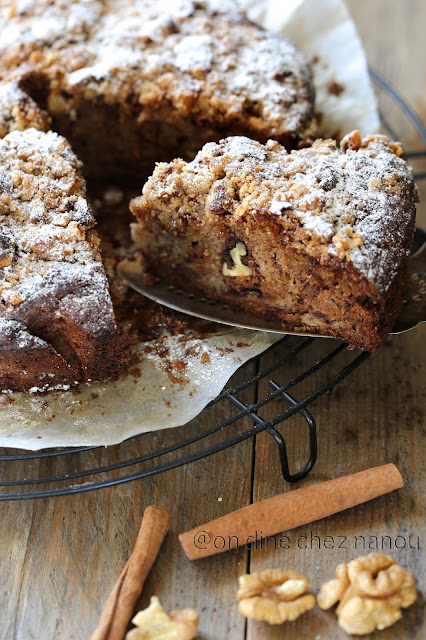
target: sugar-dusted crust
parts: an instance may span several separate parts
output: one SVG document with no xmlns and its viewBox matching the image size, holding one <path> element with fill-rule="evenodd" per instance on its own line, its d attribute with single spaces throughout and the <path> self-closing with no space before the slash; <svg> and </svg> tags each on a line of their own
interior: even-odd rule
<svg viewBox="0 0 426 640">
<path fill-rule="evenodd" d="M 318 140 L 310 147 L 289 153 L 274 140 L 264 145 L 244 137 L 234 137 L 206 145 L 189 164 L 179 159 L 169 164 L 159 164 L 144 188 L 142 196 L 132 201 L 131 208 L 138 220 L 133 233 L 143 252 L 149 269 L 175 284 L 204 293 L 255 313 L 281 319 L 286 328 L 336 336 L 364 349 L 377 351 L 392 325 L 401 306 L 407 277 L 407 259 L 413 235 L 417 194 L 411 172 L 402 158 L 400 146 L 383 136 L 372 136 L 362 140 L 357 131 L 343 139 L 340 150 L 332 140 Z"/>
<path fill-rule="evenodd" d="M 80 172 L 80 164 L 67 141 L 56 133 L 29 129 L 10 133 L 0 140 L 0 370 L 0 388 L 14 390 L 57 388 L 83 381 L 108 379 L 117 375 L 124 369 L 123 340 L 118 334 L 105 272 L 100 258 L 98 237 L 93 228 L 94 220 L 86 199 L 85 184 Z"/>
<path fill-rule="evenodd" d="M 35 128 L 39 130 L 46 131 L 50 128 L 50 120 L 46 112 L 42 110 L 26 91 L 22 89 L 17 81 L 13 81 L 0 84 L 0 138 L 15 130 L 24 130 L 31 127 Z"/>
<path fill-rule="evenodd" d="M 178 155 L 191 159 L 204 143 L 231 134 L 244 134 L 263 141 L 273 137 L 290 146 L 311 135 L 314 97 L 311 71 L 302 53 L 281 35 L 269 33 L 249 21 L 231 0 L 209 0 L 202 2 L 187 0 L 41 0 L 14 2 L 0 0 L 0 85 L 15 81 L 18 92 L 26 92 L 51 116 L 53 129 L 66 137 L 84 163 L 88 174 L 100 176 L 130 169 L 148 174 L 157 160 L 168 160 Z M 0 132 L 10 130 L 10 115 L 2 124 L 2 110 L 0 105 Z"/>
</svg>

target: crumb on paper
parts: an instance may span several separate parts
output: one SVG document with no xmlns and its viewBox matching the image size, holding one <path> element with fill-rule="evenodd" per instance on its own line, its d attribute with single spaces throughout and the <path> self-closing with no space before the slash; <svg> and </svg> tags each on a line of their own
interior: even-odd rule
<svg viewBox="0 0 426 640">
<path fill-rule="evenodd" d="M 329 84 L 327 89 L 329 94 L 337 96 L 341 95 L 345 89 L 345 87 L 341 84 L 335 81 L 334 81 Z"/>
<path fill-rule="evenodd" d="M 197 637 L 199 617 L 194 609 L 175 610 L 167 614 L 157 597 L 153 596 L 150 601 L 150 606 L 136 614 L 132 620 L 136 627 L 127 633 L 126 640 L 192 640 Z"/>
<path fill-rule="evenodd" d="M 364 635 L 390 627 L 402 617 L 402 608 L 409 607 L 417 598 L 415 583 L 412 575 L 392 558 L 384 554 L 371 553 L 366 556 L 359 557 L 346 564 L 341 564 L 337 566 L 335 578 L 323 584 L 318 595 L 318 605 L 323 609 L 328 609 L 339 602 L 336 612 L 339 624 L 346 633 L 353 635 Z"/>
<path fill-rule="evenodd" d="M 142 279 L 144 287 L 149 288 L 153 286 L 158 280 L 158 279 L 154 274 L 150 273 L 144 273 L 142 277 Z"/>
<path fill-rule="evenodd" d="M 185 370 L 186 366 L 186 364 L 184 361 L 180 360 L 177 360 L 172 362 L 172 368 L 175 370 L 180 372 L 181 371 Z"/>
<path fill-rule="evenodd" d="M 305 576 L 293 570 L 284 571 L 280 569 L 269 569 L 261 572 L 243 575 L 239 579 L 239 589 L 237 595 L 239 612 L 247 618 L 268 622 L 270 624 L 281 624 L 287 621 L 293 621 L 315 606 L 315 598 L 312 594 L 306 593 L 310 587 L 310 583 Z"/>
</svg>

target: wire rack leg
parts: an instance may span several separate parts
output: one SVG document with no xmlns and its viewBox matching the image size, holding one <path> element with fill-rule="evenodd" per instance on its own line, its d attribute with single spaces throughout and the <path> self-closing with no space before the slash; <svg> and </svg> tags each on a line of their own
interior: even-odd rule
<svg viewBox="0 0 426 640">
<path fill-rule="evenodd" d="M 285 480 L 292 483 L 296 482 L 306 477 L 316 463 L 318 452 L 316 424 L 314 419 L 311 413 L 305 409 L 301 409 L 299 412 L 305 419 L 308 425 L 309 435 L 309 457 L 303 468 L 294 474 L 290 473 L 288 459 L 286 444 L 283 436 L 279 433 L 275 427 L 269 427 L 267 430 L 274 438 L 277 443 L 278 447 L 282 474 Z M 284 391 L 281 394 L 291 406 L 296 406 L 298 403 L 291 395 Z M 270 384 L 274 390 L 279 389 L 281 386 L 270 379 Z"/>
</svg>

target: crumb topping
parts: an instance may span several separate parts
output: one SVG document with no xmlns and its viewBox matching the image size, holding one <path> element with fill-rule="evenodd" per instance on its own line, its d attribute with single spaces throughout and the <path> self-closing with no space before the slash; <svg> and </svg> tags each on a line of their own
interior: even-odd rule
<svg viewBox="0 0 426 640">
<path fill-rule="evenodd" d="M 0 85 L 0 138 L 15 130 L 23 130 L 27 128 L 32 127 L 45 131 L 49 128 L 49 118 L 25 92 L 20 87 L 18 81 L 12 81 Z"/>
<path fill-rule="evenodd" d="M 253 128 L 266 135 L 299 135 L 303 129 L 310 130 L 313 113 L 313 92 L 311 71 L 302 53 L 290 42 L 278 34 L 270 34 L 247 20 L 235 3 L 228 0 L 208 0 L 202 3 L 189 0 L 64 0 L 57 4 L 47 0 L 18 0 L 12 3 L 0 0 L 0 77 L 18 79 L 24 74 L 35 72 L 47 78 L 52 96 L 48 109 L 56 114 L 64 107 L 62 95 L 84 91 L 87 98 L 102 97 L 108 102 L 123 101 L 146 105 L 170 103 L 181 115 L 198 114 L 218 120 L 234 120 L 244 118 Z"/>
<path fill-rule="evenodd" d="M 65 139 L 53 132 L 45 133 L 30 128 L 24 132 L 14 131 L 0 141 L 0 280 L 1 312 L 7 319 L 24 321 L 36 304 L 53 305 L 57 314 L 72 313 L 90 332 L 100 335 L 114 327 L 112 305 L 109 298 L 108 287 L 99 252 L 99 240 L 93 228 L 95 222 L 85 197 L 85 187 L 80 171 L 80 164 Z"/>
<path fill-rule="evenodd" d="M 416 191 L 411 171 L 402 158 L 400 145 L 383 136 L 371 136 L 362 140 L 357 131 L 343 139 L 340 150 L 332 140 L 317 140 L 312 147 L 288 152 L 278 143 L 271 140 L 264 145 L 244 137 L 231 137 L 217 143 L 207 143 L 190 164 L 181 160 L 159 165 L 142 192 L 148 201 L 170 203 L 171 216 L 182 214 L 182 199 L 193 199 L 192 214 L 197 216 L 203 202 L 205 215 L 231 214 L 243 222 L 250 216 L 258 216 L 258 225 L 267 220 L 279 225 L 284 233 L 297 229 L 301 239 L 313 254 L 322 260 L 336 260 L 350 262 L 376 286 L 380 293 L 386 292 L 409 250 L 415 209 Z"/>
</svg>

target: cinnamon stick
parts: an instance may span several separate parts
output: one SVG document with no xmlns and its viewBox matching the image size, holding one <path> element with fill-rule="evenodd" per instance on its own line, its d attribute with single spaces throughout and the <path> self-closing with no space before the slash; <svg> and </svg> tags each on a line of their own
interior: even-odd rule
<svg viewBox="0 0 426 640">
<path fill-rule="evenodd" d="M 402 487 L 404 482 L 396 466 L 391 463 L 353 474 L 282 494 L 245 507 L 179 535 L 180 542 L 187 557 L 192 560 L 212 555 L 254 542 L 255 536 L 259 539 L 312 522 L 365 502 L 381 495 Z"/>
<path fill-rule="evenodd" d="M 170 525 L 170 517 L 167 512 L 156 506 L 149 506 L 145 510 L 133 552 L 127 562 L 107 600 L 97 628 L 91 636 L 91 640 L 122 640 L 124 634 L 137 602 L 142 592 L 143 585 L 150 570 L 157 556 L 162 543 Z"/>
</svg>

